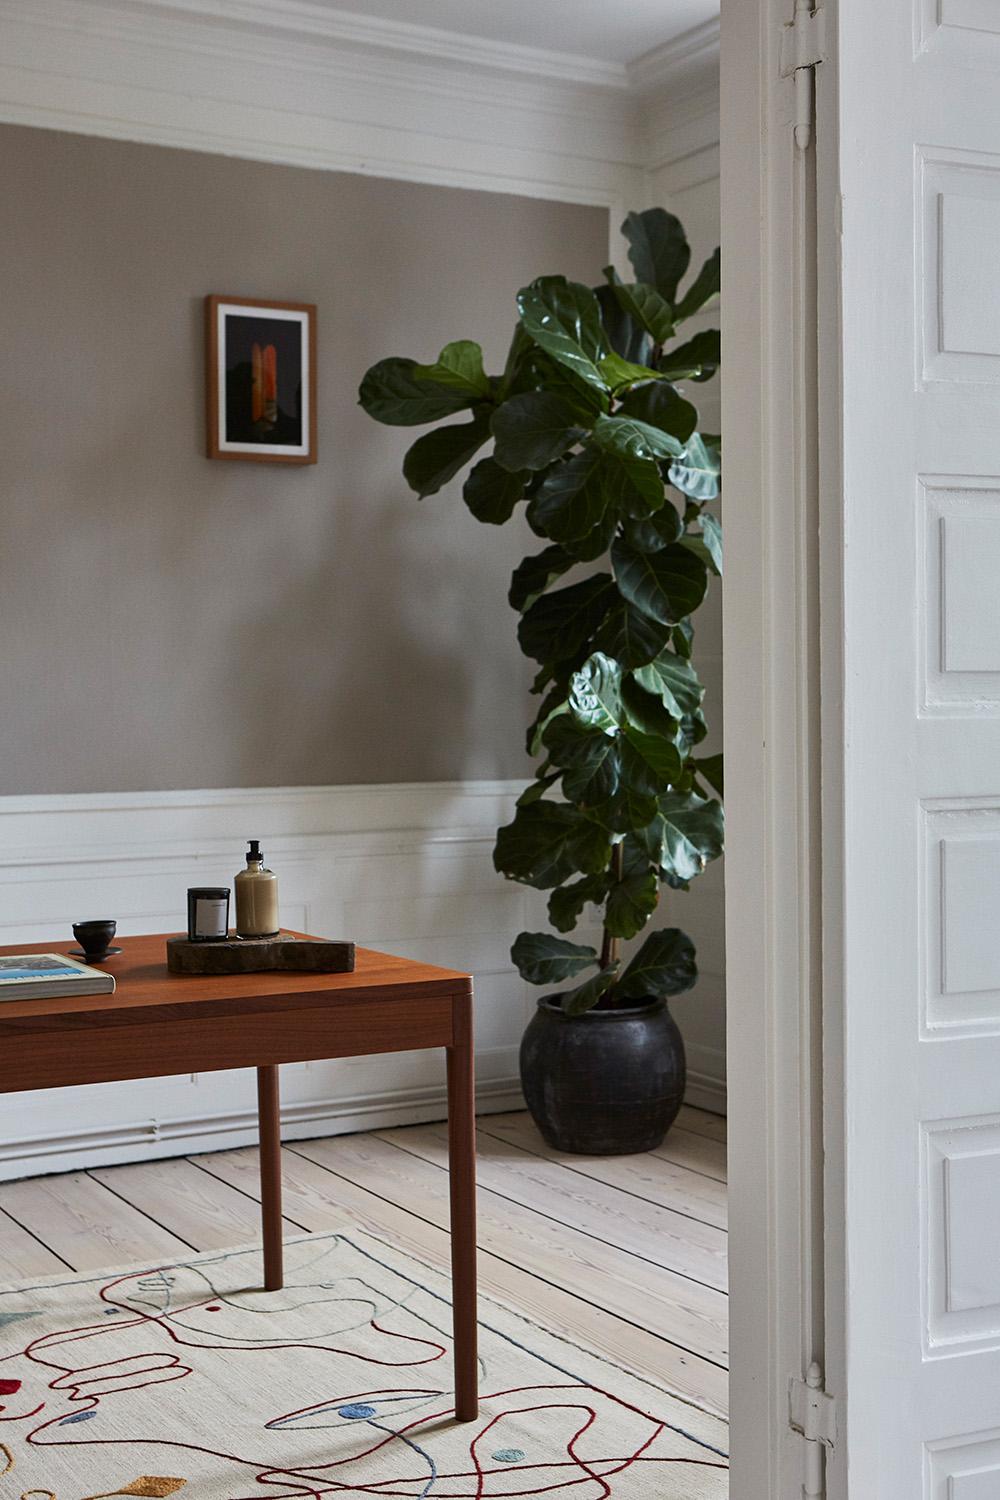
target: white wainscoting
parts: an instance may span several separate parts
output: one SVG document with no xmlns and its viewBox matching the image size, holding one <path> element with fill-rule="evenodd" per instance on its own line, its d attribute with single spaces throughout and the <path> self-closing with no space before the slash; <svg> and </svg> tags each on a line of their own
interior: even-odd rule
<svg viewBox="0 0 1000 1500">
<path fill-rule="evenodd" d="M 66 936 L 73 919 L 114 916 L 123 935 L 183 928 L 187 886 L 231 882 L 249 836 L 260 837 L 269 863 L 279 873 L 282 924 L 473 972 L 476 986 L 478 1106 L 483 1113 L 521 1107 L 516 1049 L 538 992 L 522 982 L 508 959 L 511 938 L 522 926 L 545 927 L 544 896 L 498 877 L 491 859 L 495 828 L 510 817 L 521 782 L 434 784 L 0 797 L 0 943 L 39 942 Z M 254 1074 L 241 1070 L 0 1096 L 0 1179 L 247 1144 L 256 1138 Z M 286 1137 L 298 1138 L 444 1118 L 444 1055 L 422 1052 L 291 1065 L 283 1068 L 283 1120 Z M 691 1102 L 724 1109 L 724 1063 L 696 1045 L 691 1050 Z M 700 999 L 711 1002 L 717 982 L 707 975 Z"/>
</svg>

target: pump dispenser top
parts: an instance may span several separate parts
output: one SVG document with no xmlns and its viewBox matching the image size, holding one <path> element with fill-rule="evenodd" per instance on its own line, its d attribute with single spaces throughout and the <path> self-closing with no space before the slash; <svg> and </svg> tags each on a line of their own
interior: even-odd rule
<svg viewBox="0 0 1000 1500">
<path fill-rule="evenodd" d="M 277 881 L 276 874 L 264 867 L 259 840 L 250 839 L 246 856 L 246 868 L 238 872 L 234 879 L 237 935 L 242 938 L 260 938 L 277 936 L 279 931 Z"/>
</svg>

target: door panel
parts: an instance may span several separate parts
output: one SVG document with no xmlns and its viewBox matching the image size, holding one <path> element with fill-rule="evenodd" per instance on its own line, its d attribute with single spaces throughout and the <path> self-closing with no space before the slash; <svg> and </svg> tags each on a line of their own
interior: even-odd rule
<svg viewBox="0 0 1000 1500">
<path fill-rule="evenodd" d="M 843 566 L 842 621 L 824 619 L 825 641 L 842 627 L 843 697 L 825 719 L 843 792 L 843 823 L 824 832 L 839 843 L 844 926 L 826 933 L 842 959 L 846 1273 L 846 1493 L 854 1500 L 998 1500 L 1000 1489 L 1000 461 L 1000 19 L 985 0 L 890 0 L 880 5 L 841 0 L 833 34 L 838 67 L 819 86 L 837 88 L 837 131 L 818 143 L 828 184 L 836 175 L 842 211 L 839 330 L 842 389 L 841 451 L 827 457 L 842 471 L 842 531 L 824 543 Z"/>
</svg>

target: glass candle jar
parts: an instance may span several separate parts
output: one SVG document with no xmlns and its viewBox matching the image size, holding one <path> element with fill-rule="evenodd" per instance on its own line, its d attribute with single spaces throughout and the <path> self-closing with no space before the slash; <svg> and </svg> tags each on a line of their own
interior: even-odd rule
<svg viewBox="0 0 1000 1500">
<path fill-rule="evenodd" d="M 225 941 L 228 936 L 230 891 L 229 887 L 190 887 L 187 893 L 188 937 L 191 942 Z"/>
</svg>

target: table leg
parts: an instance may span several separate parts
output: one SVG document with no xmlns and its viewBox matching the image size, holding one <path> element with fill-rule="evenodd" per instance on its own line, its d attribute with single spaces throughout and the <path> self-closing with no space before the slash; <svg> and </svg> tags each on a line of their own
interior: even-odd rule
<svg viewBox="0 0 1000 1500">
<path fill-rule="evenodd" d="M 277 1064 L 257 1068 L 261 1197 L 265 1285 L 266 1291 L 280 1290 L 283 1286 L 283 1242 L 281 1192 L 281 1149 L 280 1126 L 279 1071 Z"/>
<path fill-rule="evenodd" d="M 454 1352 L 456 1400 L 455 1410 L 458 1421 L 475 1421 L 478 1415 L 475 1117 L 474 1106 L 474 1062 L 471 995 L 454 1002 L 454 1044 L 447 1049 L 448 1117 Z"/>
</svg>

